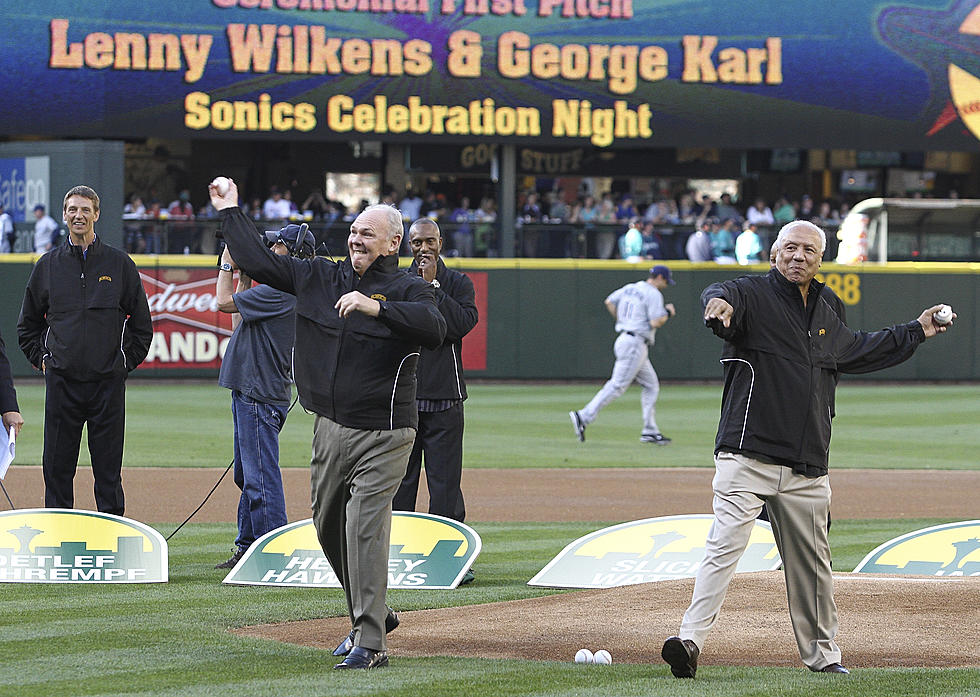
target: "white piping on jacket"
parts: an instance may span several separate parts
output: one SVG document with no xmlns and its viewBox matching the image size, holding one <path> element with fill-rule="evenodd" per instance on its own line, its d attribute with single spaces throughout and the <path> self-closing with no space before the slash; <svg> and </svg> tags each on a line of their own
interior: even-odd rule
<svg viewBox="0 0 980 697">
<path fill-rule="evenodd" d="M 743 359 L 737 358 L 731 358 L 727 359 L 721 359 L 721 363 L 733 361 L 743 362 L 749 367 L 752 376 L 751 378 L 745 413 L 743 417 L 743 425 L 739 445 L 740 450 L 743 446 L 744 438 L 748 414 L 751 402 L 752 394 L 754 386 L 755 373 L 754 368 L 751 363 Z"/>
<path fill-rule="evenodd" d="M 406 360 L 413 356 L 420 356 L 420 353 L 416 352 L 405 355 L 401 361 L 394 377 L 392 394 L 390 404 L 390 415 L 389 419 L 390 423 L 389 428 L 393 430 L 394 405 L 397 387 L 397 382 L 402 368 Z"/>
<path fill-rule="evenodd" d="M 455 344 L 450 345 L 452 351 L 457 389 L 458 398 L 463 399 L 462 391 L 462 387 L 460 383 L 460 377 L 461 369 L 455 349 Z"/>
</svg>

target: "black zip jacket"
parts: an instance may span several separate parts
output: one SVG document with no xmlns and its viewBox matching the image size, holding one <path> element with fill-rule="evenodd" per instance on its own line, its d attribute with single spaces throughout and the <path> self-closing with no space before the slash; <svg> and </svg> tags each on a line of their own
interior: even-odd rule
<svg viewBox="0 0 980 697">
<path fill-rule="evenodd" d="M 445 339 L 439 347 L 433 350 L 423 349 L 417 375 L 417 398 L 432 400 L 465 400 L 467 396 L 462 367 L 462 338 L 476 326 L 478 317 L 473 283 L 467 275 L 447 267 L 439 257 L 435 277 L 440 287 L 434 291 L 438 308 L 446 322 L 447 328 Z M 418 276 L 417 263 L 413 262 L 408 273 Z"/>
<path fill-rule="evenodd" d="M 18 404 L 10 367 L 6 352 L 5 345 L 1 335 L 0 338 L 0 414 L 11 412 L 20 412 Z"/>
<path fill-rule="evenodd" d="M 421 279 L 399 271 L 397 255 L 380 256 L 359 279 L 348 258 L 338 263 L 323 258 L 305 259 L 274 255 L 259 238 L 252 222 L 236 206 L 220 211 L 223 236 L 236 263 L 253 279 L 297 296 L 294 374 L 300 402 L 305 408 L 349 428 L 368 430 L 390 430 L 406 427 L 417 428 L 416 371 L 421 345 L 434 349 L 442 343 L 447 325 L 436 307 L 433 288 Z M 343 320 L 334 306 L 341 296 L 354 290 L 382 302 L 382 312 L 376 319 L 356 311 Z"/>
<path fill-rule="evenodd" d="M 722 359 L 725 377 L 720 421 L 714 451 L 735 452 L 787 466 L 809 477 L 827 474 L 832 412 L 838 372 L 865 373 L 895 365 L 909 358 L 926 336 L 918 320 L 875 332 L 854 332 L 844 325 L 821 291 L 825 285 L 813 279 L 810 284 L 805 307 L 798 287 L 774 269 L 764 276 L 745 277 L 709 285 L 701 295 L 702 307 L 715 296 L 725 299 L 735 310 L 728 329 L 718 319 L 705 322 L 725 342 Z"/>
<path fill-rule="evenodd" d="M 125 375 L 137 367 L 146 357 L 154 333 L 146 295 L 136 265 L 126 253 L 103 243 L 97 235 L 83 258 L 81 248 L 69 243 L 56 247 L 38 259 L 29 279 L 17 327 L 20 348 L 33 366 L 53 371 L 71 380 L 85 382 L 100 380 L 115 375 Z"/>
</svg>

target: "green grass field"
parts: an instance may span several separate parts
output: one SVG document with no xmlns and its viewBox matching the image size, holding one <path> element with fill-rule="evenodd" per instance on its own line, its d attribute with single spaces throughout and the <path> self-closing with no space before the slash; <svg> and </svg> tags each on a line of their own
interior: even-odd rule
<svg viewBox="0 0 980 697">
<path fill-rule="evenodd" d="M 802 668 L 729 668 L 703 664 L 695 681 L 675 681 L 659 658 L 660 634 L 650 636 L 650 665 L 597 666 L 510 660 L 393 657 L 390 669 L 355 675 L 331 671 L 334 659 L 323 651 L 232 635 L 226 629 L 251 624 L 344 615 L 345 607 L 340 590 L 223 586 L 213 560 L 226 550 L 232 524 L 190 524 L 170 541 L 170 583 L 155 585 L 0 585 L 0 696 L 126 695 L 131 697 L 226 695 L 238 697 L 376 695 L 407 697 L 529 695 L 556 697 L 797 695 L 801 697 L 921 695 L 925 697 L 980 695 L 980 669 L 862 669 L 845 678 L 812 674 Z M 720 392 L 718 386 L 664 385 L 659 406 L 661 427 L 675 442 L 667 449 L 639 444 L 639 395 L 633 390 L 603 412 L 583 446 L 575 441 L 566 413 L 588 400 L 597 385 L 473 385 L 467 408 L 467 467 L 708 466 Z M 839 392 L 834 466 L 960 469 L 976 467 L 975 452 L 980 441 L 980 391 L 973 385 L 843 386 Z M 133 384 L 128 389 L 127 466 L 151 465 L 224 467 L 230 458 L 228 393 L 210 384 Z M 484 539 L 477 584 L 450 591 L 391 591 L 390 602 L 401 611 L 521 599 L 556 592 L 527 586 L 525 582 L 570 541 L 614 521 L 566 523 L 491 523 L 469 520 Z M 835 569 L 850 569 L 883 540 L 944 520 L 836 520 L 831 533 Z M 18 463 L 39 463 L 43 395 L 39 385 L 25 384 L 18 390 L 27 424 L 18 443 Z M 295 408 L 283 438 L 284 459 L 289 466 L 306 466 L 312 418 Z M 179 521 L 152 521 L 164 535 Z"/>
<path fill-rule="evenodd" d="M 658 424 L 674 440 L 669 448 L 658 448 L 638 442 L 641 424 L 638 388 L 634 387 L 606 408 L 588 429 L 586 444 L 577 443 L 567 413 L 583 406 L 595 392 L 599 384 L 479 384 L 470 386 L 466 410 L 465 467 L 710 467 L 720 400 L 720 385 L 663 385 L 658 404 Z M 832 468 L 970 469 L 977 466 L 976 453 L 980 443 L 980 385 L 874 385 L 845 383 L 839 388 L 831 458 Z M 127 387 L 126 466 L 226 466 L 231 459 L 230 392 L 213 384 L 149 384 L 144 382 Z M 17 386 L 26 425 L 17 443 L 17 463 L 40 464 L 42 447 L 43 387 L 37 382 Z M 290 413 L 281 440 L 283 467 L 308 466 L 313 418 L 297 404 Z M 80 462 L 89 463 L 84 446 Z"/>
</svg>

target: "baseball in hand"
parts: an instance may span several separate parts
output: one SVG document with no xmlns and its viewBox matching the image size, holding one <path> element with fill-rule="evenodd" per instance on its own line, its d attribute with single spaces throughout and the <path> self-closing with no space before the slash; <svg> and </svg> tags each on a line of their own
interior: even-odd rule
<svg viewBox="0 0 980 697">
<path fill-rule="evenodd" d="M 594 663 L 594 656 L 592 652 L 588 649 L 583 648 L 578 651 L 575 656 L 575 663 Z"/>
<path fill-rule="evenodd" d="M 938 311 L 933 314 L 933 318 L 936 324 L 943 325 L 949 324 L 951 322 L 953 314 L 952 308 L 948 305 L 943 305 Z"/>
<path fill-rule="evenodd" d="M 215 189 L 219 196 L 223 196 L 227 194 L 230 186 L 230 180 L 226 177 L 222 176 L 218 176 L 210 183 Z"/>
<path fill-rule="evenodd" d="M 612 659 L 611 655 L 608 651 L 603 649 L 595 652 L 594 657 L 594 663 L 598 664 L 611 665 L 612 663 Z"/>
</svg>

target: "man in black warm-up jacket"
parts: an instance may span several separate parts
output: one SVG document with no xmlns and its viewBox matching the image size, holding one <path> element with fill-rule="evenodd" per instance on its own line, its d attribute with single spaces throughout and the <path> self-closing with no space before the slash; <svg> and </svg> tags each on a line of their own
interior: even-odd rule
<svg viewBox="0 0 980 697">
<path fill-rule="evenodd" d="M 464 422 L 463 403 L 467 396 L 462 367 L 462 338 L 477 325 L 478 316 L 473 283 L 467 275 L 447 267 L 440 256 L 443 240 L 437 223 L 429 218 L 421 218 L 413 222 L 409 230 L 409 243 L 415 259 L 408 272 L 420 277 L 434 287 L 439 310 L 448 324 L 444 342 L 434 350 L 422 350 L 418 373 L 417 401 L 419 413 L 419 427 L 405 476 L 394 499 L 394 509 L 414 512 L 423 458 L 429 499 L 428 512 L 463 522 L 465 518 L 465 504 L 461 489 Z"/>
<path fill-rule="evenodd" d="M 392 499 L 405 472 L 418 421 L 416 406 L 416 369 L 421 345 L 433 349 L 442 343 L 447 327 L 436 306 L 432 287 L 419 278 L 399 272 L 397 254 L 402 236 L 402 217 L 395 207 L 384 205 L 369 206 L 352 222 L 348 245 L 349 257 L 336 263 L 323 258 L 305 259 L 275 255 L 263 245 L 251 222 L 237 206 L 238 192 L 234 182 L 223 196 L 212 185 L 209 189 L 213 206 L 220 211 L 222 233 L 234 260 L 252 279 L 296 296 L 295 381 L 301 405 L 315 414 L 311 476 L 313 519 L 320 544 L 346 595 L 353 630 L 337 651 L 348 655 L 335 669 L 368 669 L 387 665 L 386 635 L 399 621 L 386 605 Z"/>
<path fill-rule="evenodd" d="M 694 678 L 701 649 L 719 613 L 728 586 L 762 506 L 767 503 L 784 570 L 791 618 L 802 662 L 815 672 L 846 673 L 836 641 L 837 611 L 834 601 L 827 528 L 831 491 L 827 471 L 833 401 L 838 372 L 861 373 L 889 367 L 907 359 L 924 340 L 948 329 L 932 319 L 940 304 L 924 310 L 916 321 L 875 332 L 855 332 L 846 327 L 821 292 L 824 285 L 814 280 L 826 245 L 823 231 L 809 222 L 793 221 L 779 230 L 775 268 L 764 276 L 744 277 L 711 285 L 701 294 L 706 325 L 725 342 L 722 360 L 725 378 L 721 415 L 715 444 L 714 521 L 706 542 L 706 554 L 698 570 L 691 603 L 684 616 L 678 636 L 667 638 L 661 653 L 676 677 Z"/>
<path fill-rule="evenodd" d="M 125 424 L 125 378 L 146 358 L 154 330 L 145 292 L 135 264 L 125 252 L 103 243 L 93 227 L 100 214 L 99 196 L 88 186 L 75 186 L 65 195 L 63 213 L 69 232 L 68 242 L 39 257 L 28 282 L 17 327 L 20 348 L 32 365 L 45 373 L 44 449 L 42 459 L 46 507 L 73 508 L 73 486 L 83 425 L 87 423 L 88 441 L 94 477 L 95 502 L 99 511 L 123 516 L 125 507 L 121 474 Z"/>
</svg>

